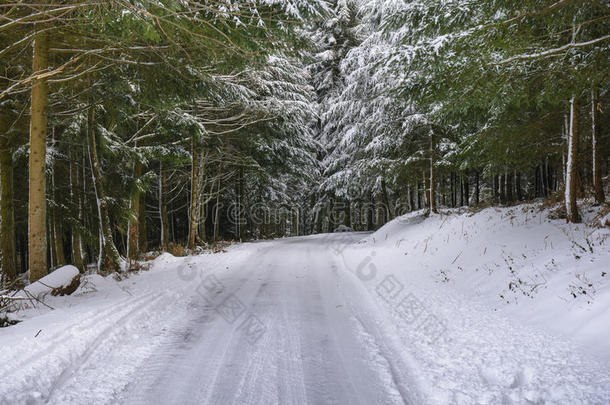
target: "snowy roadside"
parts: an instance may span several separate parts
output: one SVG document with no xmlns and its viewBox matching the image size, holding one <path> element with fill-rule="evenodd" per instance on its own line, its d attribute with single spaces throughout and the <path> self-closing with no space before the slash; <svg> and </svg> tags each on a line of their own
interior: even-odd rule
<svg viewBox="0 0 610 405">
<path fill-rule="evenodd" d="M 421 378 L 425 395 L 433 403 L 610 403 L 610 342 L 607 337 L 610 330 L 610 249 L 610 230 L 606 227 L 567 224 L 562 220 L 547 220 L 549 210 L 540 210 L 539 205 L 524 205 L 510 208 L 488 208 L 474 215 L 467 213 L 424 219 L 421 213 L 410 214 L 392 221 L 356 245 L 339 246 L 337 258 L 351 273 L 355 285 L 364 290 L 381 310 L 375 311 L 378 324 L 383 326 L 384 332 L 409 351 L 406 356 Z M 585 219 L 592 220 L 597 211 L 590 208 Z"/>
<path fill-rule="evenodd" d="M 231 254 L 206 254 L 198 256 L 179 257 L 163 254 L 152 261 L 150 269 L 117 282 L 111 275 L 105 278 L 98 275 L 85 276 L 78 290 L 70 296 L 46 296 L 45 303 L 54 309 L 41 305 L 20 311 L 14 315 L 23 322 L 0 330 L 0 404 L 52 401 L 55 391 L 72 392 L 79 403 L 84 398 L 106 402 L 129 383 L 141 362 L 149 356 L 166 340 L 171 338 L 170 333 L 176 326 L 186 322 L 192 315 L 189 310 L 196 292 L 195 276 L 200 273 L 225 271 L 243 258 L 244 253 L 238 245 L 230 249 Z M 55 398 L 55 402 L 74 402 L 69 398 Z M 94 365 L 104 358 L 104 367 Z M 87 373 L 87 369 L 94 369 L 95 373 Z M 95 384 L 103 379 L 106 384 Z M 82 386 L 74 385 L 77 380 Z"/>
</svg>

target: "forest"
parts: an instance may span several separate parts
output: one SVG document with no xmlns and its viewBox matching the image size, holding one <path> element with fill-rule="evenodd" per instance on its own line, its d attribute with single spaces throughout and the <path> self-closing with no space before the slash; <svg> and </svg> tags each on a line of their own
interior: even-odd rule
<svg viewBox="0 0 610 405">
<path fill-rule="evenodd" d="M 610 404 L 610 2 L 597 0 L 0 0 L 0 404 L 320 405 L 325 404 L 443 405 Z"/>
<path fill-rule="evenodd" d="M 32 283 L 65 263 L 106 274 L 125 271 L 143 254 L 151 250 L 181 254 L 225 240 L 253 240 L 331 232 L 341 226 L 357 231 L 373 231 L 394 217 L 419 209 L 431 214 L 448 207 L 506 205 L 539 199 L 563 203 L 557 215 L 572 223 L 580 222 L 579 199 L 590 198 L 603 205 L 609 169 L 610 6 L 599 0 L 514 1 L 412 0 L 243 0 L 173 0 L 5 1 L 0 4 L 0 240 L 2 283 L 9 286 L 24 272 Z"/>
</svg>

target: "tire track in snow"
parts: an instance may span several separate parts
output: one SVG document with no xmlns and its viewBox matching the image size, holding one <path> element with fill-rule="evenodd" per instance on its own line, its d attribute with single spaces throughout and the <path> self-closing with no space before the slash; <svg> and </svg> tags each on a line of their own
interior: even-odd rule
<svg viewBox="0 0 610 405">
<path fill-rule="evenodd" d="M 116 316 L 107 321 L 108 314 L 120 316 L 138 303 L 149 298 L 151 294 L 146 294 L 136 298 L 131 298 L 126 301 L 121 301 L 99 312 L 91 319 L 87 319 L 75 322 L 66 330 L 55 334 L 55 338 L 23 360 L 17 365 L 12 365 L 6 368 L 13 371 L 7 375 L 11 378 L 2 378 L 0 386 L 0 404 L 4 401 L 11 402 L 19 401 L 16 397 L 25 394 L 34 401 L 41 401 L 45 393 L 53 383 L 54 376 L 61 373 L 65 364 L 73 361 L 75 347 L 63 342 L 79 338 L 78 344 L 82 345 L 83 332 L 87 331 L 101 320 L 105 319 L 107 324 L 113 324 Z M 26 386 L 27 390 L 16 389 L 14 385 L 15 380 Z M 127 303 L 131 304 L 126 308 L 117 309 L 117 307 Z M 37 376 L 45 376 L 38 379 Z M 8 384 L 13 381 L 13 385 Z"/>
<path fill-rule="evenodd" d="M 351 283 L 351 279 L 347 281 L 330 252 L 325 257 L 327 270 L 322 272 L 318 278 L 320 283 L 323 287 L 323 297 L 325 310 L 329 314 L 336 350 L 353 385 L 359 393 L 358 398 L 364 398 L 364 403 L 403 404 L 413 404 L 413 394 L 404 389 L 407 380 L 401 378 L 392 370 L 391 363 L 396 354 L 384 354 L 378 342 L 358 318 L 358 313 L 365 313 L 372 309 L 362 304 L 372 304 L 359 294 L 358 286 Z M 362 390 L 363 385 L 368 390 Z"/>
<path fill-rule="evenodd" d="M 205 402 L 206 403 L 234 403 L 242 395 L 248 396 L 253 391 L 246 389 L 254 385 L 254 377 L 258 375 L 264 361 L 260 353 L 267 353 L 272 335 L 268 331 L 254 346 L 250 346 L 245 337 L 241 332 L 236 333 L 236 327 L 232 326 L 231 339 L 225 347 L 222 361 L 215 371 L 214 379 Z M 241 284 L 236 293 L 246 302 L 246 308 L 252 308 L 254 304 L 270 281 L 273 272 L 267 270 L 262 279 L 258 277 L 261 270 L 266 268 L 263 256 L 258 256 L 256 271 L 250 275 L 246 283 Z M 241 291 L 245 285 L 251 286 L 250 290 L 256 289 L 254 293 L 249 294 L 248 300 L 243 297 L 248 291 Z M 234 366 L 244 361 L 248 361 L 237 370 L 233 370 Z M 248 403 L 259 403 L 261 398 L 251 398 Z M 227 382 L 234 383 L 236 387 L 227 387 Z M 243 371 L 239 377 L 235 376 L 235 372 Z M 236 344 L 232 344 L 234 337 L 238 338 Z M 272 248 L 267 248 L 262 250 L 267 251 Z M 231 402 L 228 396 L 233 397 Z"/>
<path fill-rule="evenodd" d="M 229 354 L 229 346 L 234 342 L 235 326 L 228 325 L 215 309 L 200 296 L 194 293 L 190 306 L 197 314 L 179 322 L 174 322 L 166 328 L 164 340 L 147 359 L 139 367 L 134 380 L 123 391 L 115 396 L 116 403 L 145 404 L 156 402 L 167 404 L 196 404 L 205 403 L 202 398 L 210 395 L 214 388 L 215 374 L 219 374 Z M 225 291 L 241 296 L 244 284 L 256 281 L 245 273 L 251 269 L 244 269 L 244 263 L 249 266 L 256 265 L 257 261 L 253 256 L 260 253 L 260 248 L 257 251 L 238 256 L 236 262 L 231 262 L 231 272 L 228 277 L 216 270 L 212 273 L 218 277 L 225 287 Z M 221 264 L 214 267 L 225 269 L 227 265 Z M 246 341 L 241 344 L 247 345 Z"/>
<path fill-rule="evenodd" d="M 368 348 L 363 352 L 370 356 L 370 361 L 379 365 L 379 370 L 385 381 L 390 395 L 406 404 L 414 404 L 425 403 L 425 398 L 421 395 L 422 390 L 413 374 L 415 369 L 412 365 L 412 360 L 399 339 L 387 330 L 380 327 L 383 323 L 382 314 L 377 301 L 371 296 L 363 284 L 366 282 L 357 277 L 351 269 L 345 267 L 345 262 L 335 255 L 328 260 L 332 263 L 333 272 L 328 272 L 333 279 L 336 290 L 330 296 L 336 300 L 341 298 L 350 312 L 352 334 L 359 337 L 363 346 Z"/>
<path fill-rule="evenodd" d="M 42 336 L 37 343 L 43 342 L 43 345 L 39 344 L 38 349 L 25 358 L 18 363 L 6 368 L 10 370 L 0 375 L 0 379 L 4 379 L 14 374 L 14 369 L 22 369 L 29 363 L 40 358 L 42 354 L 49 354 L 57 344 L 73 334 L 74 329 L 85 329 L 97 323 L 100 319 L 104 319 L 108 315 L 114 313 L 117 307 L 125 307 L 143 299 L 151 293 L 136 297 L 130 297 L 124 300 L 119 301 L 96 311 L 90 311 L 85 313 L 74 322 L 68 324 L 66 328 L 60 330 L 46 337 Z M 8 359 L 3 355 L 6 364 L 10 364 L 9 362 L 14 360 L 19 361 L 18 357 L 23 353 L 18 350 L 14 350 L 14 355 Z M 31 344 L 31 342 L 25 342 L 24 344 Z"/>
<path fill-rule="evenodd" d="M 105 347 L 103 343 L 114 340 L 117 338 L 126 326 L 128 320 L 132 320 L 142 314 L 144 310 L 154 306 L 157 303 L 167 297 L 162 296 L 152 297 L 149 294 L 144 300 L 128 310 L 122 315 L 101 331 L 91 340 L 87 344 L 87 348 L 73 360 L 70 363 L 55 380 L 50 388 L 46 399 L 46 403 L 51 403 L 56 392 L 60 390 L 64 386 L 77 374 L 77 372 L 86 366 L 89 359 L 98 351 Z"/>
</svg>

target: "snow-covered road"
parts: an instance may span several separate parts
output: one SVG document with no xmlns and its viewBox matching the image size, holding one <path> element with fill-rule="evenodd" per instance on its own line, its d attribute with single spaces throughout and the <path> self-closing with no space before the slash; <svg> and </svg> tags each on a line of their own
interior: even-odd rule
<svg viewBox="0 0 610 405">
<path fill-rule="evenodd" d="M 243 245 L 227 254 L 205 255 L 201 257 L 158 259 L 155 268 L 132 285 L 108 294 L 81 302 L 37 317 L 37 324 L 26 322 L 15 327 L 14 341 L 3 342 L 0 395 L 4 403 L 83 403 L 244 404 L 384 404 L 419 403 L 416 389 L 401 356 L 380 331 L 371 315 L 376 311 L 368 296 L 349 285 L 359 280 L 347 272 L 337 253 L 343 245 L 362 238 L 362 233 L 288 239 Z"/>
<path fill-rule="evenodd" d="M 355 243 L 367 235 L 348 232 L 235 245 L 228 252 L 181 258 L 163 255 L 155 260 L 151 270 L 118 283 L 96 276 L 74 296 L 53 298 L 54 311 L 47 311 L 0 333 L 0 403 L 96 404 L 101 403 L 146 404 L 400 404 L 588 403 L 601 404 L 610 401 L 610 376 L 607 366 L 583 354 L 562 340 L 509 321 L 457 293 L 453 293 L 407 269 L 410 259 L 392 249 Z"/>
<path fill-rule="evenodd" d="M 306 404 L 387 404 L 412 403 L 416 397 L 410 386 L 406 369 L 399 361 L 400 357 L 380 334 L 368 314 L 374 310 L 363 297 L 347 286 L 331 251 L 327 248 L 328 238 L 297 238 L 262 244 L 227 272 L 203 277 L 201 295 L 192 304 L 193 320 L 174 331 L 176 337 L 158 350 L 140 367 L 136 378 L 121 398 L 125 403 L 226 404 Z M 217 290 L 219 299 L 212 298 Z"/>
</svg>

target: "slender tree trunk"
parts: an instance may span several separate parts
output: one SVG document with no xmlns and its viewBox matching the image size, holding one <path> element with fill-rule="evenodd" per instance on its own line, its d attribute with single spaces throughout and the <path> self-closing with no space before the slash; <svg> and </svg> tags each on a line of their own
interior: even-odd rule
<svg viewBox="0 0 610 405">
<path fill-rule="evenodd" d="M 347 200 L 346 203 L 345 214 L 345 218 L 346 226 L 347 226 L 351 228 L 352 227 L 351 208 L 351 204 L 349 200 Z"/>
<path fill-rule="evenodd" d="M 200 215 L 199 219 L 199 223 L 198 238 L 202 241 L 206 241 L 207 237 L 206 224 L 208 216 L 209 204 L 207 201 L 206 203 L 202 203 L 200 208 L 199 215 Z"/>
<path fill-rule="evenodd" d="M 70 169 L 70 193 L 73 206 L 77 211 L 77 215 L 78 223 L 74 223 L 71 230 L 72 242 L 72 261 L 75 267 L 77 267 L 82 274 L 85 270 L 85 263 L 83 255 L 82 239 L 82 235 L 80 227 L 82 227 L 83 209 L 80 186 L 79 172 L 77 162 L 79 161 L 78 156 L 74 149 L 71 150 Z"/>
<path fill-rule="evenodd" d="M 581 221 L 577 205 L 577 191 L 578 186 L 577 182 L 578 170 L 579 165 L 578 160 L 579 126 L 579 102 L 578 97 L 573 96 L 570 102 L 570 121 L 568 139 L 568 148 L 566 174 L 565 201 L 566 217 L 568 222 L 577 223 Z"/>
<path fill-rule="evenodd" d="M 506 199 L 508 204 L 510 204 L 514 202 L 513 195 L 513 180 L 512 176 L 513 176 L 512 172 L 507 171 L 505 174 L 506 184 Z"/>
<path fill-rule="evenodd" d="M 540 169 L 540 180 L 542 188 L 542 195 L 545 197 L 549 196 L 548 195 L 547 182 L 544 160 L 541 162 Z"/>
<path fill-rule="evenodd" d="M 552 193 L 553 189 L 552 167 L 549 166 L 548 158 L 549 157 L 545 158 L 545 175 L 546 183 L 547 197 Z"/>
<path fill-rule="evenodd" d="M 366 216 L 366 226 L 368 231 L 370 231 L 374 229 L 374 206 L 373 197 L 371 192 L 369 192 L 368 195 L 368 204 Z"/>
<path fill-rule="evenodd" d="M 190 218 L 188 246 L 190 249 L 194 249 L 197 241 L 198 219 L 199 193 L 198 185 L 199 183 L 199 168 L 201 148 L 200 142 L 196 137 L 192 137 L 192 161 L 191 184 L 191 193 Z"/>
<path fill-rule="evenodd" d="M 317 232 L 315 233 L 322 233 L 323 229 L 324 208 L 327 205 L 323 203 L 318 208 L 316 212 L 316 226 Z"/>
<path fill-rule="evenodd" d="M 86 139 L 82 142 L 81 153 L 81 168 L 80 177 L 81 185 L 80 189 L 81 193 L 81 223 L 84 229 L 91 229 L 90 221 L 90 217 L 87 213 L 87 177 L 87 164 L 88 152 L 87 141 Z M 83 252 L 85 265 L 85 270 L 87 263 L 94 261 L 94 253 L 90 243 L 85 244 L 83 243 L 84 248 Z"/>
<path fill-rule="evenodd" d="M 409 210 L 412 211 L 415 209 L 415 202 L 414 202 L 412 186 L 411 184 L 408 184 L 407 188 L 409 204 Z"/>
<path fill-rule="evenodd" d="M 429 191 L 429 196 L 428 207 L 429 213 L 437 213 L 436 202 L 435 182 L 434 161 L 434 148 L 435 150 L 433 138 L 431 135 L 430 140 L 430 160 Z"/>
<path fill-rule="evenodd" d="M 427 170 L 424 168 L 422 171 L 422 201 L 423 203 L 421 208 L 427 209 L 429 205 L 429 177 L 427 174 Z"/>
<path fill-rule="evenodd" d="M 220 197 L 221 179 L 219 175 L 218 180 L 218 188 L 217 190 L 216 201 L 214 219 L 214 233 L 213 231 L 214 238 L 214 242 L 218 241 L 219 233 L 219 216 L 220 212 L 219 207 L 220 202 L 219 197 Z"/>
<path fill-rule="evenodd" d="M 13 172 L 12 151 L 9 143 L 7 131 L 8 127 L 7 119 L 0 115 L 0 245 L 2 278 L 1 281 L 6 282 L 11 282 L 16 278 L 17 274 L 16 252 L 15 241 L 14 204 L 13 177 Z"/>
<path fill-rule="evenodd" d="M 567 177 L 566 168 L 567 163 L 566 158 L 566 153 L 564 149 L 562 147 L 562 180 L 565 186 Z M 569 116 L 567 113 L 564 117 L 564 128 L 563 126 L 564 131 L 563 136 L 567 144 L 569 140 Z"/>
<path fill-rule="evenodd" d="M 601 131 L 599 123 L 598 102 L 598 98 L 599 98 L 597 89 L 593 89 L 591 96 L 591 109 L 592 131 L 592 173 L 594 196 L 597 204 L 601 204 L 605 202 L 605 195 L 602 181 L 601 164 L 601 154 L 599 148 L 599 142 Z"/>
<path fill-rule="evenodd" d="M 301 218 L 300 211 L 300 207 L 297 207 L 295 211 L 295 232 L 295 236 L 300 236 L 300 228 L 301 228 L 300 224 Z"/>
<path fill-rule="evenodd" d="M 505 205 L 507 201 L 506 196 L 506 192 L 505 175 L 500 175 L 498 176 L 499 186 L 499 194 L 500 202 Z"/>
<path fill-rule="evenodd" d="M 389 220 L 393 219 L 394 215 L 394 213 L 390 203 L 385 180 L 382 180 L 381 184 L 382 198 L 383 203 L 384 207 L 383 212 L 384 210 L 384 216 L 389 218 L 384 218 L 384 220 Z"/>
<path fill-rule="evenodd" d="M 460 207 L 464 206 L 464 183 L 462 175 L 460 173 L 459 177 L 460 187 Z"/>
<path fill-rule="evenodd" d="M 56 170 L 59 164 L 59 161 L 54 161 L 51 167 L 51 179 L 53 200 L 54 200 L 56 206 L 52 210 L 52 217 L 51 221 L 52 225 L 51 229 L 52 231 L 52 247 L 54 254 L 56 267 L 62 266 L 67 263 L 65 259 L 63 237 L 63 231 L 60 219 L 60 214 L 57 207 L 60 197 L 57 192 L 56 179 Z M 55 128 L 52 129 L 52 144 L 55 148 L 57 140 L 55 136 Z"/>
<path fill-rule="evenodd" d="M 163 250 L 166 250 L 169 243 L 169 222 L 167 212 L 167 206 L 166 201 L 164 197 L 167 180 L 167 168 L 164 167 L 162 162 L 160 162 L 159 185 L 159 194 L 158 198 L 159 202 L 159 209 L 161 229 L 161 246 Z"/>
<path fill-rule="evenodd" d="M 455 175 L 452 171 L 449 175 L 449 183 L 450 188 L 449 192 L 451 193 L 451 208 L 455 208 L 456 199 L 455 196 Z"/>
<path fill-rule="evenodd" d="M 515 178 L 516 197 L 518 201 L 522 201 L 523 197 L 521 185 L 521 173 L 516 171 Z"/>
<path fill-rule="evenodd" d="M 475 205 L 479 205 L 480 201 L 480 175 L 478 169 L 475 172 Z"/>
<path fill-rule="evenodd" d="M 139 207 L 138 214 L 138 248 L 140 252 L 145 252 L 148 248 L 147 230 L 146 215 L 146 193 L 142 192 L 139 196 Z"/>
<path fill-rule="evenodd" d="M 245 214 L 242 209 L 245 208 L 244 199 L 245 201 L 244 184 L 244 177 L 243 168 L 240 167 L 238 174 L 237 191 L 236 189 L 237 199 L 237 224 L 236 222 L 237 230 L 237 235 L 239 240 L 241 241 L 246 233 L 244 233 L 245 227 Z"/>
<path fill-rule="evenodd" d="M 128 255 L 129 259 L 137 259 L 140 253 L 140 217 L 141 219 L 140 211 L 141 207 L 140 198 L 141 191 L 136 187 L 131 197 L 131 201 L 130 203 L 132 211 L 128 226 L 128 247 L 129 253 Z M 134 167 L 134 178 L 138 181 L 142 175 L 142 162 L 135 162 Z"/>
<path fill-rule="evenodd" d="M 50 246 L 46 246 L 48 247 L 48 256 L 49 260 L 48 263 L 48 267 L 53 268 L 55 263 L 54 258 L 55 253 L 54 250 L 54 246 L 53 242 L 54 240 L 52 232 L 52 224 L 48 223 L 50 219 L 48 215 L 47 218 L 47 240 L 51 242 Z"/>
<path fill-rule="evenodd" d="M 46 199 L 46 149 L 48 94 L 48 85 L 46 77 L 33 80 L 31 95 L 30 149 L 29 164 L 29 204 L 28 209 L 29 241 L 28 245 L 29 257 L 30 283 L 36 281 L 47 274 L 47 262 Z M 48 35 L 46 31 L 37 33 L 35 38 L 33 60 L 33 73 L 40 73 L 48 69 Z"/>
<path fill-rule="evenodd" d="M 467 172 L 464 177 L 463 181 L 464 187 L 463 186 L 464 194 L 464 201 L 467 206 L 470 204 L 470 190 L 469 177 L 469 173 Z"/>
<path fill-rule="evenodd" d="M 330 199 L 329 206 L 328 219 L 329 217 L 329 227 L 328 232 L 333 232 L 335 228 L 336 229 L 337 225 L 336 220 L 337 217 L 335 204 L 334 197 Z"/>
<path fill-rule="evenodd" d="M 99 255 L 103 255 L 100 271 L 107 273 L 117 272 L 121 270 L 120 263 L 120 256 L 114 243 L 107 202 L 104 191 L 102 181 L 102 175 L 97 152 L 95 129 L 95 116 L 94 107 L 90 106 L 88 113 L 88 136 L 91 164 L 96 195 L 98 206 L 98 212 L 100 216 L 102 244 L 102 251 Z"/>
</svg>

